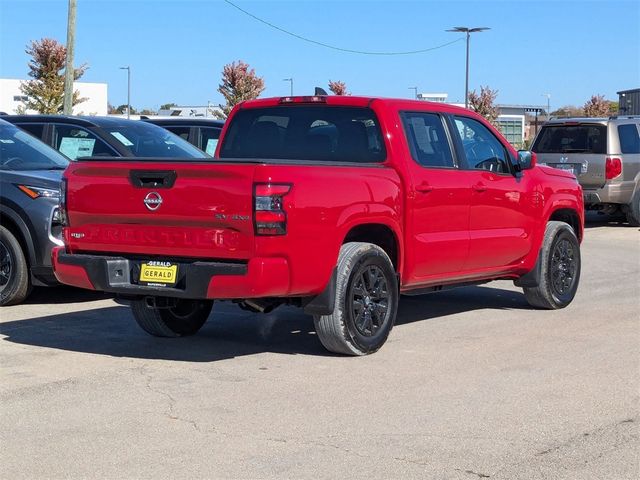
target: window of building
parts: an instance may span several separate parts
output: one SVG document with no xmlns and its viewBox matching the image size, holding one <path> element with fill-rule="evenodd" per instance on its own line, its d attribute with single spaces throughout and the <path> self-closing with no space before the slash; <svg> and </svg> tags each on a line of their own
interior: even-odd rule
<svg viewBox="0 0 640 480">
<path fill-rule="evenodd" d="M 521 121 L 517 119 L 498 119 L 497 124 L 499 131 L 504 135 L 508 142 L 512 144 L 519 145 L 523 142 L 523 126 Z"/>
</svg>

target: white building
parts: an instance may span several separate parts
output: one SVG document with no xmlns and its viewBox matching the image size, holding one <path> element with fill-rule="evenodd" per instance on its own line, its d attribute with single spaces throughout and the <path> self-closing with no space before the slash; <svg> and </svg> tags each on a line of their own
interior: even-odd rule
<svg viewBox="0 0 640 480">
<path fill-rule="evenodd" d="M 107 83 L 101 83 L 74 82 L 74 91 L 78 91 L 81 98 L 87 98 L 84 102 L 80 103 L 73 108 L 73 115 L 107 115 L 108 92 Z M 20 88 L 21 83 L 26 80 L 14 79 L 0 79 L 0 111 L 9 114 L 17 114 L 16 108 L 24 105 L 23 101 L 27 100 Z M 38 113 L 29 109 L 26 113 Z"/>
</svg>

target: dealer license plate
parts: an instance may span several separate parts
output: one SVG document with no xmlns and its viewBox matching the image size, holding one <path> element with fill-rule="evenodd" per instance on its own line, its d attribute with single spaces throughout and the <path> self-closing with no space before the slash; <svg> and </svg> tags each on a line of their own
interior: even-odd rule
<svg viewBox="0 0 640 480">
<path fill-rule="evenodd" d="M 150 261 L 146 263 L 141 264 L 139 282 L 147 284 L 170 285 L 174 285 L 177 280 L 178 265 L 165 262 Z"/>
<path fill-rule="evenodd" d="M 576 175 L 576 169 L 573 164 L 556 164 L 552 166 L 554 167 L 554 168 L 562 170 L 567 171 L 575 175 Z"/>
</svg>

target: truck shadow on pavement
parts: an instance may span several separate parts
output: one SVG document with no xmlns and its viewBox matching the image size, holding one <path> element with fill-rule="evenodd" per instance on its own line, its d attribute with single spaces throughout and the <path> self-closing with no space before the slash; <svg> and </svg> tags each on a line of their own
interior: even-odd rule
<svg viewBox="0 0 640 480">
<path fill-rule="evenodd" d="M 128 307 L 116 305 L 103 308 L 5 322 L 0 325 L 0 334 L 6 336 L 1 341 L 92 354 L 145 359 L 159 359 L 192 362 L 211 362 L 264 352 L 321 356 L 330 356 L 317 339 L 312 318 L 296 308 L 282 307 L 267 315 L 246 312 L 227 302 L 215 303 L 212 316 L 196 336 L 172 339 L 151 337 L 138 328 Z M 529 308 L 521 292 L 485 287 L 466 287 L 422 296 L 401 298 L 396 329 L 410 323 L 444 317 L 468 311 L 483 309 L 517 310 Z"/>
</svg>

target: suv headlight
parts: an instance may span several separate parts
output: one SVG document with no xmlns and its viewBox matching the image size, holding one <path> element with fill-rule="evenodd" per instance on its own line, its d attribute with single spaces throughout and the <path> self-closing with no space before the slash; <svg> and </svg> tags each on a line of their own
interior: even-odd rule
<svg viewBox="0 0 640 480">
<path fill-rule="evenodd" d="M 31 198 L 34 199 L 42 197 L 47 198 L 51 198 L 58 199 L 60 196 L 60 191 L 57 189 L 39 187 L 24 185 L 16 185 L 20 190 Z"/>
</svg>

